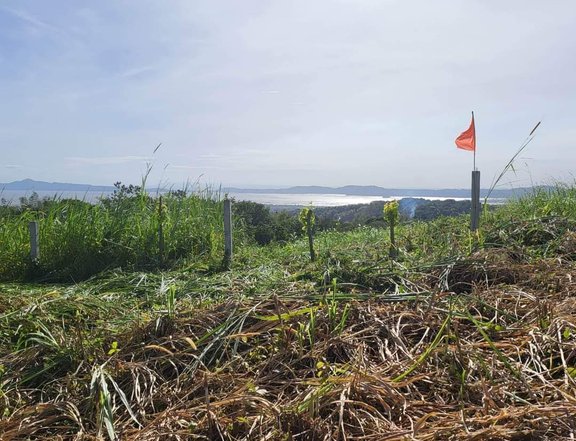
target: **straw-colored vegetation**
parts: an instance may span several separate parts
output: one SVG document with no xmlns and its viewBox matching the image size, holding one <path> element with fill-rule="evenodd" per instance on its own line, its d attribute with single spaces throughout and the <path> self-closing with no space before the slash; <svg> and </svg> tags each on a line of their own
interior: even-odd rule
<svg viewBox="0 0 576 441">
<path fill-rule="evenodd" d="M 432 222 L 395 225 L 395 260 L 389 258 L 390 242 L 388 230 L 363 227 L 348 233 L 324 232 L 315 236 L 316 260 L 310 261 L 308 237 L 283 244 L 238 247 L 231 272 L 183 258 L 177 270 L 149 273 L 135 270 L 142 262 L 135 260 L 123 270 L 114 269 L 75 285 L 39 285 L 5 284 L 0 287 L 0 439 L 5 440 L 302 440 L 548 440 L 575 439 L 576 423 L 576 189 L 559 187 L 555 192 L 541 192 L 485 215 L 480 233 L 469 233 L 466 218 L 442 218 Z M 9 251 L 1 249 L 0 266 L 8 268 Z"/>
</svg>

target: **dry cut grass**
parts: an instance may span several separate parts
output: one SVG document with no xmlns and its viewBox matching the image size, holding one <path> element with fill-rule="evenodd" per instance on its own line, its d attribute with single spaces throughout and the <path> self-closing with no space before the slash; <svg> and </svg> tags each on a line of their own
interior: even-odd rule
<svg viewBox="0 0 576 441">
<path fill-rule="evenodd" d="M 52 335 L 49 328 L 36 336 L 39 343 L 2 357 L 2 389 L 6 413 L 0 421 L 1 440 L 196 440 L 573 440 L 576 433 L 576 274 L 572 264 L 562 260 L 542 260 L 535 264 L 515 260 L 514 255 L 479 254 L 468 260 L 430 271 L 414 286 L 424 286 L 421 294 L 383 296 L 350 301 L 337 286 L 317 300 L 298 299 L 298 293 L 240 302 L 230 301 L 198 310 L 171 311 L 130 327 L 79 361 L 71 359 L 61 369 L 51 370 L 52 378 L 30 377 L 55 349 L 73 337 Z"/>
</svg>

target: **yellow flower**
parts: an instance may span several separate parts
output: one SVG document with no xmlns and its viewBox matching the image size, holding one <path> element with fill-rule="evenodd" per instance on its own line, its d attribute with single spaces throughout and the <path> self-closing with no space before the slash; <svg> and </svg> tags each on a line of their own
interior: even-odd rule
<svg viewBox="0 0 576 441">
<path fill-rule="evenodd" d="M 385 219 L 386 219 L 391 222 L 395 222 L 398 218 L 399 214 L 399 205 L 398 201 L 394 200 L 393 200 L 389 202 L 387 202 L 384 206 L 383 211 Z"/>
</svg>

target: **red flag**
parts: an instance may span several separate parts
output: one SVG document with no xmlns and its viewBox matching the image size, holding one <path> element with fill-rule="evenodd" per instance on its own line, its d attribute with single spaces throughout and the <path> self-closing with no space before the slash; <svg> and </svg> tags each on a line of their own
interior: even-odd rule
<svg viewBox="0 0 576 441">
<path fill-rule="evenodd" d="M 474 118 L 474 114 L 472 112 L 472 118 L 470 126 L 467 130 L 463 132 L 456 138 L 455 142 L 457 147 L 464 150 L 472 151 L 476 151 L 476 139 Z"/>
</svg>

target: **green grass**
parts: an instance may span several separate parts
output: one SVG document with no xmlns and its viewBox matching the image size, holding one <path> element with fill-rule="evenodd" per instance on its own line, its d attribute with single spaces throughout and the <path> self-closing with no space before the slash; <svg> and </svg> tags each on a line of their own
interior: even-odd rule
<svg viewBox="0 0 576 441">
<path fill-rule="evenodd" d="M 527 258 L 533 258 L 552 257 L 558 255 L 571 255 L 576 251 L 573 234 L 576 227 L 576 187 L 565 185 L 557 185 L 552 188 L 535 188 L 532 193 L 518 199 L 510 201 L 497 210 L 484 214 L 484 226 L 482 230 L 483 240 L 486 246 L 505 247 L 513 248 Z"/>
<path fill-rule="evenodd" d="M 183 260 L 205 265 L 215 265 L 220 253 L 223 235 L 222 204 L 214 194 L 194 194 L 186 196 L 167 195 L 162 198 L 162 208 L 159 198 L 153 198 L 143 193 L 109 198 L 94 205 L 73 200 L 55 201 L 39 209 L 29 209 L 18 215 L 3 216 L 0 220 L 0 280 L 80 281 L 104 270 L 119 267 L 127 269 L 150 269 L 167 267 Z M 38 221 L 40 233 L 40 260 L 34 264 L 30 261 L 28 225 L 30 221 Z M 160 223 L 163 231 L 164 247 L 161 251 L 159 233 Z"/>
<path fill-rule="evenodd" d="M 361 437 L 376 439 L 394 435 L 396 439 L 558 439 L 569 437 L 576 403 L 575 363 L 576 323 L 573 310 L 576 287 L 575 189 L 560 187 L 550 193 L 539 192 L 484 215 L 479 234 L 470 234 L 468 216 L 402 224 L 396 230 L 398 257 L 390 260 L 388 230 L 364 227 L 345 233 L 326 231 L 315 236 L 316 260 L 311 263 L 307 238 L 263 247 L 248 245 L 239 236 L 231 271 L 216 271 L 212 263 L 222 259 L 218 201 L 165 198 L 166 263 L 160 266 L 154 236 L 157 230 L 157 201 L 133 199 L 115 208 L 59 205 L 43 217 L 45 240 L 52 251 L 39 266 L 48 274 L 76 269 L 68 252 L 83 255 L 90 269 L 112 268 L 76 284 L 0 284 L 0 436 L 9 439 L 164 439 L 169 433 L 185 439 L 339 439 Z M 25 242 L 30 212 L 2 223 L 2 228 L 20 228 Z M 64 232 L 80 241 L 89 231 L 101 241 L 76 248 L 62 237 Z M 123 247 L 110 245 L 102 231 L 115 231 Z M 10 254 L 2 251 L 0 261 L 7 279 Z M 100 249 L 110 253 L 105 266 L 93 255 Z M 65 226 L 65 214 L 78 224 Z"/>
<path fill-rule="evenodd" d="M 120 268 L 125 271 L 178 269 L 191 266 L 207 269 L 218 269 L 222 258 L 223 238 L 222 204 L 213 194 L 191 195 L 184 197 L 168 195 L 163 198 L 161 211 L 159 199 L 141 193 L 129 195 L 121 194 L 93 205 L 75 201 L 55 201 L 41 209 L 28 209 L 19 215 L 3 214 L 0 220 L 0 280 L 73 281 L 80 281 L 106 270 Z M 480 247 L 495 247 L 512 244 L 527 256 L 551 256 L 566 249 L 566 236 L 570 232 L 576 218 L 576 191 L 573 187 L 559 186 L 550 191 L 536 189 L 534 193 L 517 201 L 512 201 L 497 210 L 484 213 L 482 230 L 477 234 L 470 234 L 468 217 L 441 218 L 431 222 L 404 223 L 397 227 L 397 245 L 399 254 L 396 264 L 389 261 L 386 251 L 390 245 L 387 230 L 364 226 L 346 234 L 328 231 L 317 235 L 315 239 L 318 262 L 309 266 L 307 243 L 300 239 L 283 245 L 273 244 L 260 248 L 248 246 L 242 228 L 235 228 L 235 267 L 258 266 L 260 261 L 281 263 L 275 272 L 287 269 L 296 277 L 307 277 L 329 283 L 332 278 L 377 288 L 374 272 L 401 274 L 404 267 L 412 271 L 448 260 L 456 260 L 467 256 Z M 30 261 L 28 223 L 33 220 L 38 221 L 40 229 L 40 259 L 35 265 Z M 165 248 L 161 251 L 159 234 L 161 222 Z M 390 284 L 381 278 L 379 289 Z"/>
</svg>

